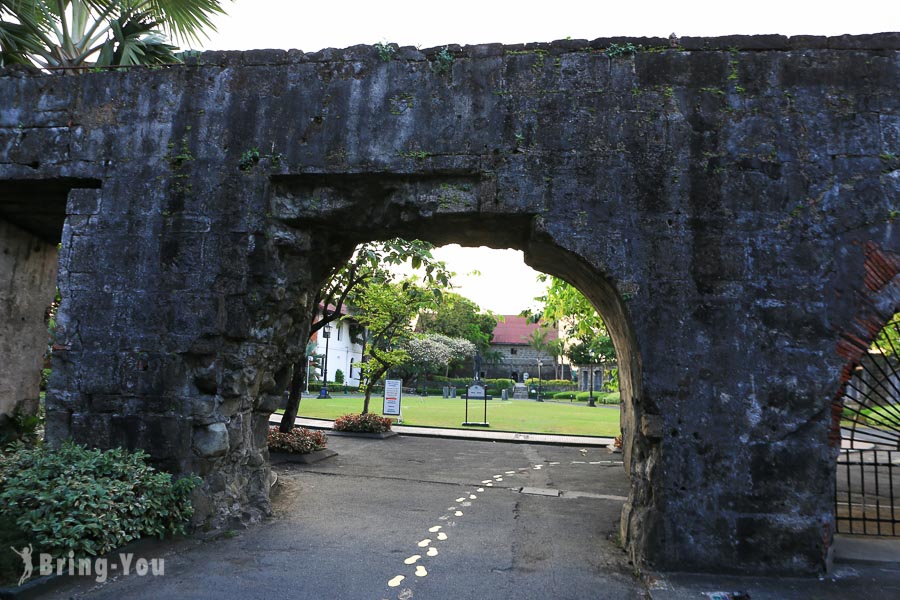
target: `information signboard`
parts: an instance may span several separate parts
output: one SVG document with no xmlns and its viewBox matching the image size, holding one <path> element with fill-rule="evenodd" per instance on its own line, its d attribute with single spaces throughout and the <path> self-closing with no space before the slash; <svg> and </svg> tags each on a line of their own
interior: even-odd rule
<svg viewBox="0 0 900 600">
<path fill-rule="evenodd" d="M 385 380 L 383 408 L 383 414 L 391 416 L 400 416 L 402 388 L 402 380 Z"/>
</svg>

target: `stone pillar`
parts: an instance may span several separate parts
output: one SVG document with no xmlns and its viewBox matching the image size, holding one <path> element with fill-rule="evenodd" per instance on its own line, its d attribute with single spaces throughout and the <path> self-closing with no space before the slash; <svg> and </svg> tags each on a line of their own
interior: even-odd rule
<svg viewBox="0 0 900 600">
<path fill-rule="evenodd" d="M 47 326 L 45 318 L 46 310 L 53 300 L 57 274 L 57 247 L 5 221 L 0 221 L 0 363 L 3 367 L 0 371 L 0 435 L 11 426 L 10 420 L 15 413 L 34 414 L 38 409 L 40 374 L 48 340 Z"/>
</svg>

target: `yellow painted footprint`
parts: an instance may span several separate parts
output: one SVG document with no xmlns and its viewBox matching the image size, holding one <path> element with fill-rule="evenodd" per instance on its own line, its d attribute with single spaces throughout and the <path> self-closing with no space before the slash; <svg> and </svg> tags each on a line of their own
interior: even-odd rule
<svg viewBox="0 0 900 600">
<path fill-rule="evenodd" d="M 438 555 L 438 552 L 437 548 L 433 547 L 429 547 L 426 554 L 429 557 L 433 557 Z"/>
<path fill-rule="evenodd" d="M 448 539 L 448 535 L 446 533 L 442 532 L 440 532 L 439 534 L 438 532 L 437 538 L 438 540 L 443 541 Z"/>
<path fill-rule="evenodd" d="M 388 582 L 388 586 L 391 587 L 395 587 L 399 586 L 401 582 L 406 578 L 402 575 L 398 575 L 393 578 Z"/>
<path fill-rule="evenodd" d="M 415 571 L 415 575 L 418 577 L 423 577 L 427 576 L 428 572 L 427 571 L 422 565 L 418 565 Z"/>
<path fill-rule="evenodd" d="M 426 538 L 416 544 L 420 547 L 426 547 L 431 543 L 431 539 Z"/>
<path fill-rule="evenodd" d="M 404 563 L 408 565 L 413 564 L 418 561 L 421 557 L 421 555 L 415 554 L 417 555 L 413 555 L 408 558 L 404 560 Z"/>
<path fill-rule="evenodd" d="M 438 525 L 431 527 L 428 531 L 432 533 L 439 531 L 441 528 L 442 530 L 442 526 Z"/>
</svg>

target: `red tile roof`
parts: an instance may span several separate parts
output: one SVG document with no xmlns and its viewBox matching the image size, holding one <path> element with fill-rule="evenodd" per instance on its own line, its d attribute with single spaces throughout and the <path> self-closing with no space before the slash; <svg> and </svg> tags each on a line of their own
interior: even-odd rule
<svg viewBox="0 0 900 600">
<path fill-rule="evenodd" d="M 527 341 L 533 332 L 545 327 L 548 331 L 547 340 L 554 340 L 558 338 L 558 330 L 550 326 L 543 322 L 537 323 L 532 323 L 528 322 L 527 318 L 516 315 L 505 315 L 504 320 L 498 323 L 494 330 L 494 334 L 491 344 L 497 344 L 520 345 L 527 345 Z"/>
</svg>

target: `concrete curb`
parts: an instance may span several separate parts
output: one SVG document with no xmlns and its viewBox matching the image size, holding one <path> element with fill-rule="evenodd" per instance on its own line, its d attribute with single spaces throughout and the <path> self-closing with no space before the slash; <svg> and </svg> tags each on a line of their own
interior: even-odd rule
<svg viewBox="0 0 900 600">
<path fill-rule="evenodd" d="M 394 424 L 392 432 L 405 436 L 428 437 L 492 442 L 523 443 L 562 446 L 607 447 L 613 443 L 614 439 L 610 437 L 576 436 L 553 434 L 527 433 L 482 429 L 474 430 L 440 428 L 440 427 L 400 425 Z M 322 419 L 314 419 L 302 417 L 296 417 L 295 426 L 328 431 L 328 435 L 340 435 L 332 430 L 333 421 Z M 280 415 L 273 415 L 270 419 L 270 424 L 280 424 Z"/>
<path fill-rule="evenodd" d="M 351 437 L 375 439 L 388 439 L 398 435 L 397 431 L 388 431 L 379 433 L 361 432 L 339 431 L 330 430 L 327 435 L 341 437 Z"/>
<path fill-rule="evenodd" d="M 269 461 L 271 465 L 290 463 L 301 464 L 313 464 L 338 455 L 338 453 L 327 448 L 310 453 L 304 454 L 297 454 L 282 452 L 269 452 L 270 459 Z"/>
</svg>

